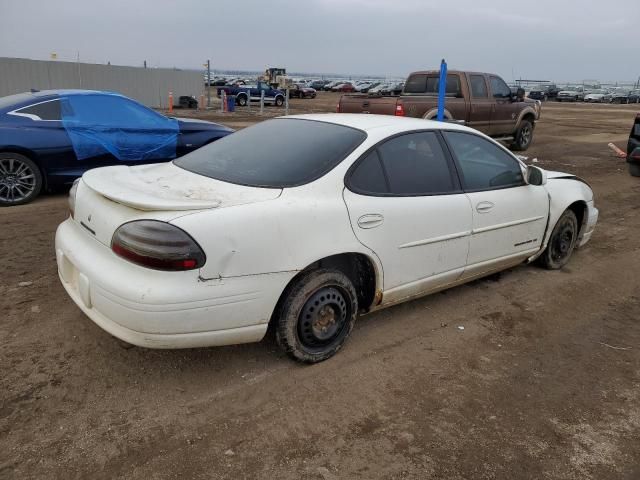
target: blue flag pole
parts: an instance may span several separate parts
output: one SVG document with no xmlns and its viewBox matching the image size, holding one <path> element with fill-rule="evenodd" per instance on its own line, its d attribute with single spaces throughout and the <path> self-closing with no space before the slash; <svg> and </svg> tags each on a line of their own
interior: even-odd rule
<svg viewBox="0 0 640 480">
<path fill-rule="evenodd" d="M 438 100 L 437 121 L 444 121 L 444 114 L 445 98 L 446 88 L 447 66 L 445 59 L 442 59 L 440 68 L 440 72 L 438 94 Z"/>
</svg>

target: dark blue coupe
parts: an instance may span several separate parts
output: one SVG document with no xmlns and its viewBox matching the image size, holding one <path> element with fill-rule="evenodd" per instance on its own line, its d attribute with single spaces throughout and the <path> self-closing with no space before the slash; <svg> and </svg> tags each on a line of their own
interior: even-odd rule
<svg viewBox="0 0 640 480">
<path fill-rule="evenodd" d="M 119 94 L 108 92 L 80 90 L 51 90 L 0 97 L 0 207 L 26 203 L 35 198 L 43 188 L 50 190 L 56 187 L 69 185 L 86 171 L 92 168 L 117 164 L 128 165 L 169 161 L 232 133 L 232 129 L 215 123 L 199 120 L 170 118 Z"/>
</svg>

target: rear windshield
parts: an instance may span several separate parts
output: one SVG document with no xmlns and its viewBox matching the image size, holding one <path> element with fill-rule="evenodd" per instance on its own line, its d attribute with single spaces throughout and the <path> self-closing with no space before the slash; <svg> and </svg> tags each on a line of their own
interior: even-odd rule
<svg viewBox="0 0 640 480">
<path fill-rule="evenodd" d="M 277 188 L 297 186 L 310 182 L 324 175 L 338 164 L 352 151 L 365 140 L 366 135 L 363 131 L 339 125 L 317 121 L 285 118 L 268 120 L 230 135 L 174 161 L 176 165 L 186 170 L 215 179 L 232 183 L 250 186 Z"/>
</svg>

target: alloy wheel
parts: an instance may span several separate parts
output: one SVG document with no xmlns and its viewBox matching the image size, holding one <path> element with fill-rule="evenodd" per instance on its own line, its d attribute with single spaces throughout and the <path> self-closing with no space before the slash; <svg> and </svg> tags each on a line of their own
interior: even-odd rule
<svg viewBox="0 0 640 480">
<path fill-rule="evenodd" d="M 0 201 L 11 203 L 19 202 L 32 195 L 36 187 L 36 177 L 35 173 L 29 165 L 19 159 L 13 158 L 0 158 Z"/>
</svg>

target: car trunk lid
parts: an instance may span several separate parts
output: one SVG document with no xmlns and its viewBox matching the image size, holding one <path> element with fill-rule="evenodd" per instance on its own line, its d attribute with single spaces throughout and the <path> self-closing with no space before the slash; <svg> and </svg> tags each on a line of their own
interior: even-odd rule
<svg viewBox="0 0 640 480">
<path fill-rule="evenodd" d="M 74 220 L 82 225 L 87 232 L 106 245 L 110 245 L 113 234 L 118 227 L 124 223 L 140 219 L 152 219 L 167 221 L 200 210 L 222 208 L 276 199 L 281 193 L 281 189 L 260 188 L 237 185 L 213 179 L 187 171 L 170 163 L 130 167 L 122 166 L 107 167 L 91 170 L 84 174 L 76 194 Z"/>
</svg>

